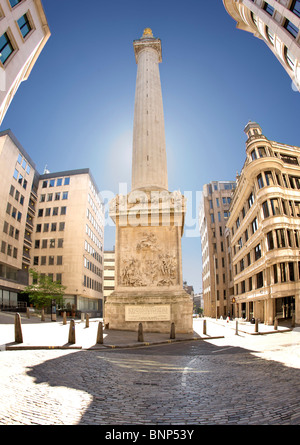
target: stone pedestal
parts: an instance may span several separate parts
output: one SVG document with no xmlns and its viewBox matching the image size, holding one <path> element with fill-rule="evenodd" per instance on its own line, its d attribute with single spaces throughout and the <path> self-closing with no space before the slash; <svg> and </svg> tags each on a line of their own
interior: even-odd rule
<svg viewBox="0 0 300 445">
<path fill-rule="evenodd" d="M 178 333 L 193 333 L 192 321 L 193 303 L 191 297 L 183 290 L 182 275 L 181 240 L 184 222 L 185 208 L 185 201 L 180 192 L 172 192 L 135 191 L 127 196 L 117 196 L 110 204 L 110 215 L 116 224 L 115 269 L 115 290 L 107 299 L 105 306 L 105 324 L 109 323 L 109 329 L 131 330 L 137 331 L 139 322 L 143 323 L 143 332 L 160 332 L 169 333 L 172 321 Z"/>
</svg>

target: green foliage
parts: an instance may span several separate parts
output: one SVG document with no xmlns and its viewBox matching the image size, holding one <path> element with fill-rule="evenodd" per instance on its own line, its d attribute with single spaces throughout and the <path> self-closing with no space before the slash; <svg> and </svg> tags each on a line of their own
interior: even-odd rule
<svg viewBox="0 0 300 445">
<path fill-rule="evenodd" d="M 40 308 L 51 307 L 51 302 L 54 298 L 56 300 L 56 304 L 60 307 L 64 307 L 64 302 L 63 298 L 66 287 L 62 285 L 58 282 L 53 282 L 51 277 L 45 275 L 39 274 L 35 269 L 30 269 L 29 272 L 32 278 L 32 284 L 27 286 L 22 293 L 25 293 L 29 295 L 29 300 L 35 307 Z"/>
</svg>

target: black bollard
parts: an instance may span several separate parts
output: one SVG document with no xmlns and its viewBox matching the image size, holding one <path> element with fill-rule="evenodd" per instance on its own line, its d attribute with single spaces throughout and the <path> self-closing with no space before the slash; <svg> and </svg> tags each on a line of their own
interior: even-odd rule
<svg viewBox="0 0 300 445">
<path fill-rule="evenodd" d="M 73 344 L 75 344 L 76 340 L 75 342 L 75 322 L 73 318 L 70 322 L 69 334 L 68 343 Z"/>
<path fill-rule="evenodd" d="M 23 338 L 21 324 L 21 318 L 19 313 L 16 313 L 15 318 L 15 342 L 18 343 L 23 343 Z"/>
<path fill-rule="evenodd" d="M 143 329 L 143 327 L 142 323 L 139 323 L 138 330 L 138 342 L 144 342 Z"/>
<path fill-rule="evenodd" d="M 175 323 L 173 322 L 172 321 L 170 335 L 170 339 L 175 339 Z"/>
<path fill-rule="evenodd" d="M 98 325 L 97 340 L 97 344 L 103 344 L 103 325 L 101 321 L 100 321 Z"/>
</svg>

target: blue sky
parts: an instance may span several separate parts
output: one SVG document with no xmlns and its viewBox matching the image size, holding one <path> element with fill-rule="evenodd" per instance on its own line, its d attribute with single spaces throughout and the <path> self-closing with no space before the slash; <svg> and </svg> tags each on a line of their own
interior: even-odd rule
<svg viewBox="0 0 300 445">
<path fill-rule="evenodd" d="M 43 173 L 45 164 L 51 172 L 82 168 L 90 168 L 100 190 L 119 193 L 119 183 L 131 183 L 131 154 L 136 68 L 132 42 L 142 36 L 144 28 L 151 27 L 154 35 L 162 40 L 163 60 L 160 69 L 164 107 L 168 166 L 169 190 L 180 190 L 189 197 L 188 205 L 187 226 L 182 241 L 184 278 L 198 292 L 202 289 L 201 266 L 201 246 L 197 222 L 198 198 L 204 184 L 214 180 L 233 180 L 244 164 L 246 135 L 242 131 L 249 120 L 258 121 L 268 139 L 299 146 L 299 93 L 293 91 L 290 78 L 264 43 L 248 33 L 236 29 L 236 24 L 226 11 L 221 0 L 152 0 L 148 2 L 133 0 L 88 0 L 42 0 L 52 35 L 37 62 L 28 80 L 21 85 L 1 126 L 1 131 L 10 128 L 35 162 L 39 172 Z M 105 248 L 110 249 L 114 244 L 115 228 L 105 227 Z"/>
</svg>

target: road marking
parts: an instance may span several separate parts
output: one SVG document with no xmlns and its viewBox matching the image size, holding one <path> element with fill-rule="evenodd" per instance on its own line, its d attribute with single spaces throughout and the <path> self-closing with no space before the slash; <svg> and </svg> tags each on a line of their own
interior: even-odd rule
<svg viewBox="0 0 300 445">
<path fill-rule="evenodd" d="M 231 347 L 223 348 L 219 350 L 213 351 L 211 352 L 214 353 L 222 352 L 222 351 L 230 349 L 235 348 L 234 346 Z"/>
</svg>

